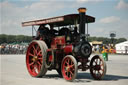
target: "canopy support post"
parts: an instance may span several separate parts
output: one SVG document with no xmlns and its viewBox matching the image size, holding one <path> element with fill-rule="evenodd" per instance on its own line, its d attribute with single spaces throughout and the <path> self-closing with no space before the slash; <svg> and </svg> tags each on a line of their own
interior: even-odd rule
<svg viewBox="0 0 128 85">
<path fill-rule="evenodd" d="M 88 40 L 89 35 L 88 32 L 88 22 L 87 24 L 87 42 Z"/>
<path fill-rule="evenodd" d="M 33 36 L 33 30 L 34 26 L 32 24 L 32 38 Z"/>
</svg>

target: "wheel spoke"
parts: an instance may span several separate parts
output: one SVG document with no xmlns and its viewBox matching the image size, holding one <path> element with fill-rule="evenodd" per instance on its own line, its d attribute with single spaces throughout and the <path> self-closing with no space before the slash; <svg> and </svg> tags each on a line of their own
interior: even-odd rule
<svg viewBox="0 0 128 85">
<path fill-rule="evenodd" d="M 38 72 L 40 72 L 41 66 L 39 65 L 37 65 L 38 69 Z"/>
<path fill-rule="evenodd" d="M 64 65 L 64 69 L 65 68 L 68 66 Z M 65 62 L 65 64 L 66 64 L 66 63 Z"/>
<path fill-rule="evenodd" d="M 98 72 L 98 76 L 101 76 L 101 74 L 99 70 Z"/>
<path fill-rule="evenodd" d="M 70 64 L 66 62 L 64 63 L 68 66 Z"/>
<path fill-rule="evenodd" d="M 38 60 L 42 62 L 42 58 L 38 58 Z"/>
<path fill-rule="evenodd" d="M 71 70 L 70 72 L 73 77 L 73 72 Z"/>
<path fill-rule="evenodd" d="M 36 66 L 36 67 L 38 71 L 39 74 L 41 67 L 41 63 L 40 65 L 39 61 L 37 61 Z"/>
<path fill-rule="evenodd" d="M 33 71 L 31 72 L 35 72 L 34 66 L 31 70 Z"/>
<path fill-rule="evenodd" d="M 37 44 L 36 50 L 37 48 L 37 52 L 39 50 L 39 46 Z"/>
<path fill-rule="evenodd" d="M 37 62 L 40 67 L 41 67 L 41 64 L 38 60 Z"/>
<path fill-rule="evenodd" d="M 70 72 L 69 78 L 72 78 L 72 74 Z"/>
<path fill-rule="evenodd" d="M 104 71 L 104 69 L 99 69 L 102 71 Z"/>
<path fill-rule="evenodd" d="M 30 68 L 31 70 L 34 69 L 34 65 L 31 65 Z"/>
<path fill-rule="evenodd" d="M 70 60 L 70 65 L 74 65 L 75 64 L 71 61 L 73 60 Z"/>
<path fill-rule="evenodd" d="M 35 56 L 31 53 L 28 54 L 28 55 L 33 57 Z"/>
<path fill-rule="evenodd" d="M 41 51 L 42 50 L 38 51 L 37 56 L 43 56 L 41 55 Z"/>
<path fill-rule="evenodd" d="M 35 68 L 36 73 L 39 73 L 39 68 L 37 64 L 36 63 Z"/>
<path fill-rule="evenodd" d="M 63 71 L 66 73 L 69 71 L 65 70 Z"/>
<path fill-rule="evenodd" d="M 36 55 L 35 50 L 33 50 L 33 53 L 35 57 Z"/>
<path fill-rule="evenodd" d="M 67 60 L 67 61 L 69 65 L 70 59 Z"/>
<path fill-rule="evenodd" d="M 67 77 L 69 74 L 69 72 L 67 72 Z"/>
<path fill-rule="evenodd" d="M 70 58 L 69 60 L 69 65 L 71 65 L 71 61 L 72 62 Z"/>
<path fill-rule="evenodd" d="M 35 74 L 36 73 L 35 69 L 35 65 L 32 65 L 31 71 Z"/>
<path fill-rule="evenodd" d="M 33 62 L 32 62 L 28 65 L 31 66 L 35 63 Z"/>
<path fill-rule="evenodd" d="M 97 61 L 94 61 L 96 65 L 97 65 Z"/>
<path fill-rule="evenodd" d="M 74 65 L 75 64 L 69 66 L 71 69 Z"/>
<path fill-rule="evenodd" d="M 66 60 L 68 61 L 64 62 L 68 65 L 69 65 L 69 59 Z"/>
<path fill-rule="evenodd" d="M 35 55 L 37 54 L 37 50 L 36 50 L 34 45 L 32 46 L 34 50 L 33 51 Z"/>
</svg>

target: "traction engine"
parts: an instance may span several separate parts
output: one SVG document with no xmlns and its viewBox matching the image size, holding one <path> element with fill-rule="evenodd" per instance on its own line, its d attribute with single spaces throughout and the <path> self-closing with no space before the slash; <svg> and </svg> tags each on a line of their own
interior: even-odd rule
<svg viewBox="0 0 128 85">
<path fill-rule="evenodd" d="M 88 41 L 87 42 L 86 28 L 86 24 L 93 22 L 95 22 L 95 18 L 91 16 L 86 15 L 86 8 L 78 8 L 79 14 L 71 14 L 57 17 L 45 19 L 37 20 L 33 21 L 25 22 L 22 23 L 22 26 L 31 26 L 38 25 L 39 27 L 38 32 L 37 30 L 37 35 L 29 45 L 27 50 L 26 57 L 26 63 L 27 69 L 30 75 L 34 77 L 40 77 L 45 76 L 46 72 L 49 70 L 56 70 L 61 77 L 62 75 L 64 79 L 68 81 L 72 81 L 76 78 L 78 70 L 79 69 L 81 69 L 83 71 L 90 70 L 90 73 L 94 79 L 99 80 L 103 78 L 106 73 L 106 64 L 102 58 L 98 55 L 94 55 L 90 61 L 89 58 L 92 52 L 92 48 Z M 44 26 L 47 24 L 51 27 L 49 29 L 47 29 L 49 28 Z"/>
</svg>

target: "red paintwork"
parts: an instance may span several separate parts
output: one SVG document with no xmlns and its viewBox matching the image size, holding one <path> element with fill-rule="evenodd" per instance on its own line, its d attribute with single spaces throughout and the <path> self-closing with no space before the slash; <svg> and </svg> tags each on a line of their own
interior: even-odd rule
<svg viewBox="0 0 128 85">
<path fill-rule="evenodd" d="M 49 57 L 49 58 L 50 63 L 53 59 L 53 56 L 51 54 Z"/>
<path fill-rule="evenodd" d="M 56 49 L 57 47 L 57 45 L 61 45 L 61 46 L 65 45 L 65 36 L 61 36 L 53 38 L 51 45 L 52 50 L 53 49 Z"/>
<path fill-rule="evenodd" d="M 71 44 L 66 46 L 65 45 L 64 50 L 65 54 L 67 54 L 72 53 L 73 47 L 73 45 Z"/>
<path fill-rule="evenodd" d="M 65 36 L 61 36 L 53 38 L 53 40 L 51 44 L 51 48 L 54 49 L 58 48 L 57 47 L 57 45 L 62 46 L 63 46 L 62 49 L 64 49 L 64 53 L 67 54 L 72 53 L 73 47 L 73 45 L 72 44 L 64 46 L 66 42 L 65 41 Z"/>
</svg>

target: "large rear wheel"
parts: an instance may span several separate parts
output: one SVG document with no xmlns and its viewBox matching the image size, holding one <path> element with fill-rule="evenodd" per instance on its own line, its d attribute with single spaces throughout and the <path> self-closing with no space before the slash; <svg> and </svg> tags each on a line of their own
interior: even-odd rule
<svg viewBox="0 0 128 85">
<path fill-rule="evenodd" d="M 62 62 L 61 67 L 62 74 L 64 79 L 68 81 L 72 81 L 76 78 L 77 74 L 77 62 L 75 58 L 71 55 L 67 55 L 66 58 L 65 56 Z"/>
<path fill-rule="evenodd" d="M 106 64 L 103 58 L 98 55 L 94 56 L 91 60 L 90 65 L 90 72 L 93 78 L 97 80 L 103 79 L 103 78 L 106 73 Z"/>
<path fill-rule="evenodd" d="M 47 71 L 46 67 L 45 66 L 45 60 L 47 53 L 46 49 L 47 51 L 47 44 L 46 46 L 45 42 L 41 41 L 32 41 L 29 46 L 27 50 L 26 57 L 26 61 L 27 69 L 30 75 L 34 77 L 39 77 L 44 76 Z"/>
</svg>

